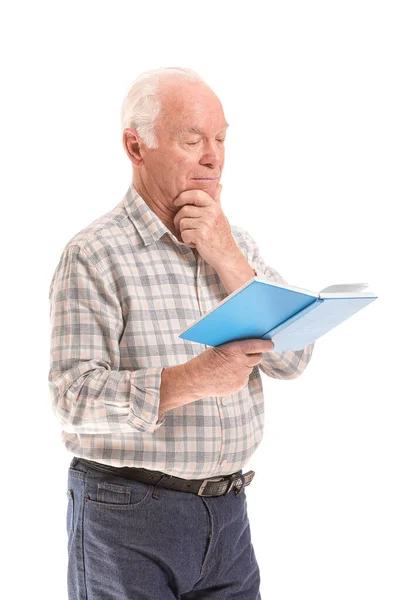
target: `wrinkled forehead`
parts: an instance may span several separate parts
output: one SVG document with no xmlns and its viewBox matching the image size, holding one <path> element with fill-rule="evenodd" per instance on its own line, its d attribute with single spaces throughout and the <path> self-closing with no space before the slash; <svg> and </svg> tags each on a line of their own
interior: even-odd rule
<svg viewBox="0 0 400 600">
<path fill-rule="evenodd" d="M 160 129 L 174 136 L 174 137 L 201 132 L 218 132 L 227 128 L 228 124 L 225 118 L 223 108 L 221 102 L 211 89 L 204 85 L 200 84 L 188 84 L 190 85 L 170 86 L 164 88 L 161 98 L 162 108 L 159 121 Z"/>
</svg>

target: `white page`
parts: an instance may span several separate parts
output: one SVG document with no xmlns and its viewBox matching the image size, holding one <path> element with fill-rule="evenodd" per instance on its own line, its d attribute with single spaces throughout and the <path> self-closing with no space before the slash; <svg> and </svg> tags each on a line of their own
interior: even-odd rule
<svg viewBox="0 0 400 600">
<path fill-rule="evenodd" d="M 348 284 L 338 284 L 332 285 L 320 290 L 320 293 L 347 293 L 345 292 L 352 293 L 352 292 L 357 293 L 362 292 L 370 284 L 366 283 L 350 283 Z"/>
</svg>

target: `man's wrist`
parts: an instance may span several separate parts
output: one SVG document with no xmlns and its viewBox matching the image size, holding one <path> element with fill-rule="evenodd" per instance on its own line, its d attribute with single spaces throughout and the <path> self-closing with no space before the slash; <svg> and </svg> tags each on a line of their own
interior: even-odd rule
<svg viewBox="0 0 400 600">
<path fill-rule="evenodd" d="M 196 401 L 202 397 L 196 386 L 196 378 L 192 370 L 186 362 L 182 364 L 166 368 L 163 368 L 161 375 L 159 414 L 164 413 L 174 408 Z"/>
<path fill-rule="evenodd" d="M 253 277 L 257 275 L 254 269 L 248 262 L 245 256 L 240 251 L 232 258 L 220 263 L 215 267 L 214 267 L 219 276 L 220 280 L 228 295 L 229 295 L 238 289 Z"/>
</svg>

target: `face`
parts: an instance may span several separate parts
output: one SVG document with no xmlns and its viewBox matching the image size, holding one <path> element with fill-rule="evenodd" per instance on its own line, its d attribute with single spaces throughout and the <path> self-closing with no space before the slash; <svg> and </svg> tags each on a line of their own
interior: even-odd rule
<svg viewBox="0 0 400 600">
<path fill-rule="evenodd" d="M 222 173 L 225 151 L 224 146 L 227 124 L 221 104 L 214 92 L 204 84 L 196 82 L 182 85 L 169 83 L 160 88 L 161 98 L 161 112 L 155 124 L 155 131 L 158 142 L 158 148 L 154 149 L 145 148 L 143 152 L 144 163 L 141 169 L 141 176 L 148 189 L 156 189 L 170 202 L 183 191 L 197 189 L 205 190 L 213 198 Z"/>
</svg>

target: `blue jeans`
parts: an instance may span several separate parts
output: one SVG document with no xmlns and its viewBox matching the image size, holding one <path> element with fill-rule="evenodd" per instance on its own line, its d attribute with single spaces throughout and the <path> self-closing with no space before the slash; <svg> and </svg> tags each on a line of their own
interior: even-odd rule
<svg viewBox="0 0 400 600">
<path fill-rule="evenodd" d="M 237 600 L 260 600 L 260 573 L 251 541 L 245 488 L 236 496 L 233 489 L 226 496 L 204 497 L 191 493 L 161 488 L 155 485 L 138 482 L 91 468 L 74 457 L 68 472 L 68 502 L 66 522 L 68 537 L 68 600 Z"/>
</svg>

